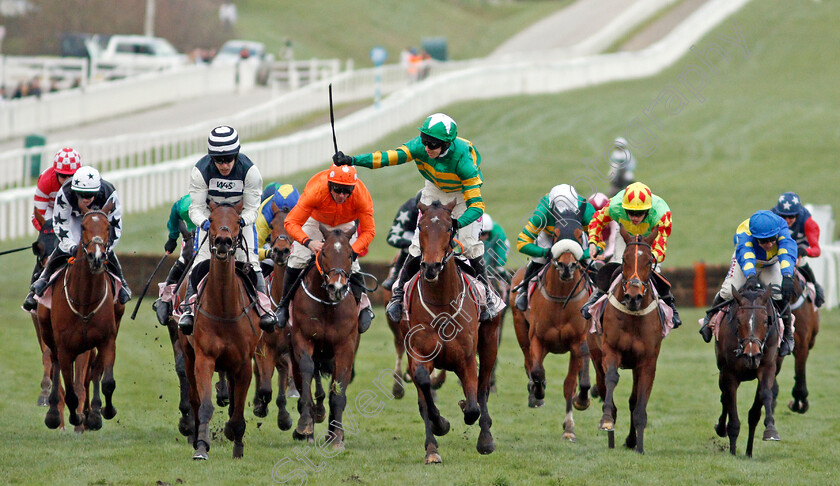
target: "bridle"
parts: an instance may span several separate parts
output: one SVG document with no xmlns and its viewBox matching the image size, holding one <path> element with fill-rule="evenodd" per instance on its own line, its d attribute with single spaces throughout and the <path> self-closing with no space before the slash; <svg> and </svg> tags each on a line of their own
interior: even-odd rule
<svg viewBox="0 0 840 486">
<path fill-rule="evenodd" d="M 750 332 L 749 336 L 738 340 L 738 345 L 734 352 L 737 358 L 743 355 L 745 346 L 750 343 L 754 343 L 758 345 L 760 354 L 763 354 L 767 339 L 771 333 L 772 326 L 769 328 L 763 339 L 759 340 L 755 335 L 754 331 L 755 315 L 757 310 L 762 309 L 767 310 L 766 306 L 753 305 L 743 306 L 738 305 L 738 308 L 731 312 L 730 321 L 734 323 L 738 310 L 750 310 L 749 325 L 750 323 Z M 765 323 L 769 325 L 772 313 L 768 313 Z M 735 330 L 737 336 L 737 326 Z"/>
<path fill-rule="evenodd" d="M 236 250 L 242 245 L 243 239 L 242 230 L 237 235 L 233 243 L 226 252 L 219 252 L 215 242 L 218 235 L 215 234 L 211 235 L 210 242 L 210 252 L 216 256 L 219 259 L 224 261 L 235 254 Z M 233 233 L 227 225 L 219 227 L 219 233 L 226 231 L 229 234 Z M 247 254 L 247 247 L 246 249 L 245 248 Z"/>
<path fill-rule="evenodd" d="M 630 278 L 625 278 L 622 285 L 625 295 L 625 299 L 628 294 L 631 287 L 640 287 L 642 297 L 645 297 L 648 291 L 648 282 L 642 279 L 640 275 L 639 260 L 639 256 L 637 251 L 633 251 L 633 272 Z M 632 245 L 645 247 L 650 250 L 652 256 L 652 246 L 645 241 L 638 238 L 633 241 L 627 242 L 626 244 L 628 248 Z M 652 259 L 650 266 L 650 271 L 653 271 L 655 264 L 655 259 Z"/>
<path fill-rule="evenodd" d="M 92 252 L 88 249 L 92 245 L 101 245 L 104 251 L 104 255 L 107 255 L 110 250 L 110 241 L 106 242 L 101 236 L 97 235 L 92 238 L 87 242 L 82 241 L 82 248 L 86 258 Z M 82 224 L 89 216 L 96 215 L 101 215 L 107 220 L 107 214 L 100 210 L 92 210 L 87 212 L 82 219 Z"/>
<path fill-rule="evenodd" d="M 344 288 L 341 294 L 335 299 L 330 299 L 324 300 L 313 295 L 306 286 L 304 281 L 300 283 L 306 294 L 311 298 L 321 303 L 329 305 L 337 305 L 343 301 L 350 291 L 349 278 L 349 273 L 343 269 L 339 268 L 331 268 L 326 271 L 324 271 L 320 262 L 322 251 L 318 251 L 314 257 L 315 266 L 322 279 L 321 288 L 329 294 L 327 290 L 330 280 L 337 275 L 340 283 L 342 278 L 344 279 L 343 284 Z"/>
</svg>

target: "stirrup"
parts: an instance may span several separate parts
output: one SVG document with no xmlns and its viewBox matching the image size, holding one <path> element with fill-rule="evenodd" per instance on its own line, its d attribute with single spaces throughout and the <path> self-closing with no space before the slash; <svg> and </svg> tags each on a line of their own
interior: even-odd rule
<svg viewBox="0 0 840 486">
<path fill-rule="evenodd" d="M 42 296 L 48 284 L 48 279 L 44 278 L 39 278 L 30 286 L 30 291 L 34 292 L 35 295 Z"/>
<path fill-rule="evenodd" d="M 33 311 L 37 309 L 38 304 L 34 297 L 35 293 L 31 290 L 26 297 L 22 306 L 23 309 L 27 311 Z"/>
<path fill-rule="evenodd" d="M 386 313 L 389 319 L 394 322 L 398 322 L 402 320 L 403 307 L 401 302 L 402 298 L 396 299 L 396 300 L 392 298 L 388 304 L 386 308 Z"/>
<path fill-rule="evenodd" d="M 278 324 L 278 320 L 274 313 L 270 311 L 266 311 L 261 317 L 260 315 L 259 327 L 264 331 L 270 333 L 274 331 L 274 327 Z"/>
<path fill-rule="evenodd" d="M 277 313 L 275 317 L 276 321 L 274 325 L 279 329 L 286 328 L 289 317 L 288 303 L 286 306 L 281 306 L 277 309 Z"/>
<path fill-rule="evenodd" d="M 712 340 L 713 333 L 708 321 L 705 321 L 703 325 L 699 331 L 698 331 L 705 342 L 708 343 Z"/>
<path fill-rule="evenodd" d="M 360 313 L 358 317 L 359 322 L 358 327 L 359 334 L 366 332 L 369 328 L 373 318 L 376 316 L 370 308 L 364 308 Z"/>
<path fill-rule="evenodd" d="M 194 329 L 194 318 L 191 312 L 187 311 L 188 312 L 183 313 L 178 323 L 178 327 L 183 334 L 188 336 L 191 335 Z"/>
<path fill-rule="evenodd" d="M 526 311 L 528 307 L 528 303 L 527 290 L 521 290 L 517 295 L 515 301 L 515 306 L 518 310 L 522 311 Z"/>
<path fill-rule="evenodd" d="M 153 307 L 156 313 L 156 317 L 161 325 L 166 326 L 168 322 L 170 314 L 171 303 L 163 301 L 159 298 L 153 303 Z"/>
</svg>

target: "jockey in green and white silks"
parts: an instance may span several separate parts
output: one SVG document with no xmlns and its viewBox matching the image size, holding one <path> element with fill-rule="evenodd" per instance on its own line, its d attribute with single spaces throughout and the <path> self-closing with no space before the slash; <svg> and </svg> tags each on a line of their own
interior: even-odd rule
<svg viewBox="0 0 840 486">
<path fill-rule="evenodd" d="M 483 178 L 480 168 L 481 156 L 470 140 L 457 137 L 457 125 L 451 117 L 442 113 L 436 113 L 427 117 L 420 129 L 420 135 L 393 150 L 381 151 L 351 157 L 340 151 L 332 157 L 336 165 L 354 165 L 374 169 L 414 162 L 417 169 L 426 180 L 419 202 L 429 204 L 436 200 L 445 204 L 455 199 L 456 205 L 452 213 L 456 237 L 464 247 L 463 253 L 469 260 L 472 267 L 483 282 L 487 285 L 486 268 L 483 258 L 484 246 L 479 238 L 481 227 L 480 219 L 485 211 L 481 193 Z M 397 322 L 402 314 L 403 284 L 419 270 L 420 256 L 419 231 L 414 236 L 409 252 L 398 282 L 393 288 L 392 298 L 388 305 L 387 314 Z M 482 305 L 480 320 L 487 320 L 494 316 Z"/>
</svg>

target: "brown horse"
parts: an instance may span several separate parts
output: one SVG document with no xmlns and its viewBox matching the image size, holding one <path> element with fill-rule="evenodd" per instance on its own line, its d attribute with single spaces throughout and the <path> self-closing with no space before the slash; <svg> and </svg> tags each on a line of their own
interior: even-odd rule
<svg viewBox="0 0 840 486">
<path fill-rule="evenodd" d="M 542 362 L 548 353 L 570 353 L 569 365 L 563 388 L 566 405 L 563 438 L 575 442 L 576 438 L 572 413 L 573 406 L 584 411 L 589 405 L 588 386 L 576 395 L 577 379 L 584 363 L 583 352 L 589 327 L 587 320 L 580 314 L 580 309 L 590 295 L 588 281 L 579 261 L 583 251 L 581 246 L 582 226 L 574 213 L 561 215 L 555 228 L 551 263 L 540 275 L 537 282 L 539 290 L 535 292 L 525 313 L 515 307 L 516 294 L 511 296 L 510 306 L 513 310 L 514 328 L 525 359 L 525 369 L 528 376 L 529 406 L 535 406 L 545 398 L 546 374 Z M 524 267 L 514 276 L 514 285 L 518 285 L 526 271 Z"/>
<path fill-rule="evenodd" d="M 777 351 L 779 339 L 779 328 L 775 312 L 770 301 L 772 290 L 768 288 L 762 292 L 752 289 L 742 289 L 740 293 L 733 287 L 732 292 L 734 300 L 718 331 L 718 337 L 715 346 L 718 367 L 720 371 L 719 384 L 721 395 L 722 412 L 715 430 L 720 437 L 729 437 L 731 455 L 736 455 L 736 444 L 740 429 L 737 407 L 737 391 L 741 382 L 758 379 L 754 402 L 749 412 L 749 431 L 746 455 L 752 457 L 755 430 L 761 415 L 762 406 L 766 409 L 764 440 L 780 440 L 774 421 L 773 410 L 773 387 L 777 371 Z"/>
<path fill-rule="evenodd" d="M 790 302 L 793 315 L 795 319 L 795 346 L 793 350 L 795 365 L 794 386 L 792 390 L 793 400 L 788 403 L 788 408 L 792 411 L 803 414 L 809 410 L 808 393 L 806 381 L 806 365 L 810 352 L 814 345 L 820 326 L 820 313 L 810 300 L 804 279 L 798 275 L 794 280 L 795 286 L 795 293 Z M 774 388 L 778 391 L 778 384 Z"/>
<path fill-rule="evenodd" d="M 643 441 L 647 418 L 646 409 L 654 381 L 658 356 L 663 336 L 663 326 L 658 312 L 651 278 L 656 261 L 653 255 L 651 245 L 658 235 L 658 227 L 647 237 L 631 236 L 622 226 L 621 235 L 626 243 L 621 270 L 621 279 L 615 289 L 609 293 L 609 301 L 605 306 L 600 336 L 590 335 L 588 341 L 600 396 L 604 397 L 603 414 L 599 425 L 600 429 L 608 432 L 608 446 L 614 448 L 614 428 L 617 409 L 614 403 L 614 391 L 619 379 L 618 368 L 633 369 L 633 385 L 629 402 L 631 414 L 630 429 L 624 445 L 628 448 L 634 448 L 639 453 L 644 453 Z"/>
<path fill-rule="evenodd" d="M 314 424 L 316 420 L 310 383 L 322 369 L 332 376 L 329 400 L 330 411 L 327 440 L 335 450 L 341 450 L 344 446 L 343 412 L 346 406 L 346 395 L 359 342 L 358 323 L 358 307 L 354 298 L 350 295 L 349 278 L 354 255 L 349 241 L 355 233 L 355 227 L 346 231 L 330 230 L 320 224 L 319 228 L 324 238 L 323 249 L 314 256 L 316 271 L 309 270 L 294 296 L 293 302 L 291 334 L 293 354 L 293 375 L 301 397 L 298 402 L 299 422 L 292 436 L 297 440 L 314 441 Z"/>
<path fill-rule="evenodd" d="M 224 428 L 225 437 L 234 442 L 233 458 L 242 458 L 244 451 L 243 437 L 246 429 L 244 410 L 252 373 L 252 362 L 259 335 L 257 324 L 259 320 L 254 303 L 249 302 L 245 284 L 237 273 L 234 255 L 241 242 L 239 220 L 243 202 L 233 205 L 211 203 L 209 238 L 211 256 L 206 284 L 196 299 L 195 325 L 192 336 L 180 336 L 185 355 L 186 374 L 190 385 L 190 401 L 192 405 L 196 431 L 194 460 L 208 460 L 210 446 L 209 425 L 214 410 L 212 398 L 212 380 L 214 371 L 227 374 L 231 391 L 229 419 Z"/>
<path fill-rule="evenodd" d="M 278 383 L 276 404 L 278 408 L 277 425 L 282 430 L 290 430 L 293 421 L 286 410 L 286 394 L 288 379 L 291 375 L 289 358 L 291 351 L 291 335 L 289 326 L 271 333 L 261 333 L 255 356 L 254 376 L 257 386 L 254 397 L 254 416 L 267 417 L 267 406 L 271 402 L 272 392 L 271 380 L 275 369 L 278 373 Z M 269 293 L 275 308 L 282 297 L 283 278 L 293 242 L 286 232 L 283 223 L 288 213 L 279 210 L 273 201 L 274 216 L 269 225 L 271 229 L 270 241 L 271 247 L 271 258 L 274 263 Z"/>
<path fill-rule="evenodd" d="M 466 425 L 471 425 L 478 420 L 481 428 L 477 443 L 477 451 L 482 454 L 492 453 L 495 447 L 490 430 L 492 423 L 487 407 L 492 371 L 495 365 L 501 321 L 499 315 L 483 324 L 478 321 L 479 310 L 471 289 L 452 258 L 454 254 L 451 245 L 454 231 L 451 224 L 454 200 L 445 206 L 436 201 L 430 205 L 418 204 L 421 214 L 418 224 L 421 253 L 421 276 L 415 277 L 417 283 L 407 306 L 407 317 L 403 318 L 401 325 L 409 361 L 409 370 L 417 390 L 420 412 L 425 424 L 425 464 L 441 463 L 436 437 L 448 433 L 450 425 L 437 409 L 431 389 L 431 375 L 434 368 L 454 371 L 461 382 L 465 397 L 460 403 Z M 477 374 L 476 353 L 479 357 L 480 367 Z"/>
<path fill-rule="evenodd" d="M 115 357 L 115 343 L 124 306 L 114 299 L 115 291 L 113 282 L 104 270 L 112 228 L 107 216 L 114 209 L 111 201 L 101 210 L 91 210 L 80 201 L 81 219 L 81 238 L 75 254 L 66 268 L 59 272 L 53 289 L 51 310 L 39 304 L 38 315 L 42 337 L 51 351 L 52 367 L 52 386 L 45 423 L 50 428 L 57 428 L 63 424 L 59 408 L 60 396 L 59 371 L 65 386 L 65 402 L 70 413 L 69 422 L 76 427 L 83 425 L 89 430 L 98 430 L 102 425 L 102 418 L 111 419 L 117 414 L 112 402 L 112 395 L 116 386 L 113 373 Z M 93 399 L 89 400 L 87 386 L 91 381 L 94 386 Z M 100 383 L 107 403 L 103 409 L 100 396 Z"/>
</svg>

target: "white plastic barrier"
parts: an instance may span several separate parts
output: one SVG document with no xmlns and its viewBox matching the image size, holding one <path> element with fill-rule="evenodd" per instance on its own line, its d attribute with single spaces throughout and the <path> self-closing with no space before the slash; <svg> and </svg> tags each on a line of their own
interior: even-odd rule
<svg viewBox="0 0 840 486">
<path fill-rule="evenodd" d="M 820 226 L 820 235 L 819 242 L 821 250 L 820 257 L 808 259 L 809 265 L 814 272 L 815 278 L 823 286 L 826 296 L 824 307 L 830 309 L 840 305 L 840 241 L 832 241 L 835 233 L 835 223 L 831 206 L 827 205 L 813 205 L 807 204 L 806 208 L 810 211 L 813 219 Z"/>
</svg>

